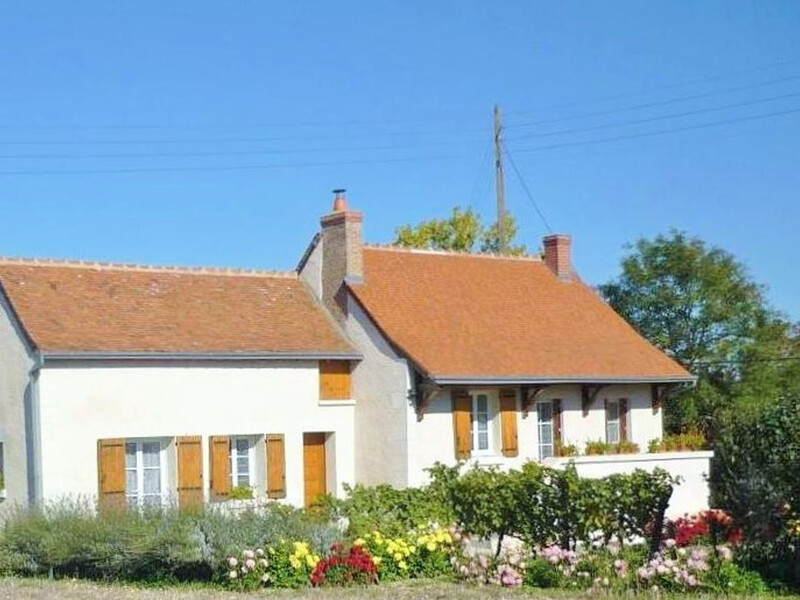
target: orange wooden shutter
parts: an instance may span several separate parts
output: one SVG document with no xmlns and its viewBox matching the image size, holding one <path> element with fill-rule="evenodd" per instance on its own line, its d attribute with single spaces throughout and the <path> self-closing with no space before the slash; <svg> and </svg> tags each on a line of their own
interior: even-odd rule
<svg viewBox="0 0 800 600">
<path fill-rule="evenodd" d="M 518 456 L 518 438 L 517 425 L 516 392 L 512 389 L 502 389 L 500 393 L 500 406 L 502 437 L 502 452 L 505 457 L 513 457 Z"/>
<path fill-rule="evenodd" d="M 283 434 L 267 434 L 266 439 L 267 469 L 267 494 L 269 498 L 277 499 L 286 497 L 286 478 L 285 455 L 285 439 Z"/>
<path fill-rule="evenodd" d="M 628 399 L 619 399 L 619 419 L 620 437 L 620 441 L 628 441 Z"/>
<path fill-rule="evenodd" d="M 184 436 L 176 439 L 177 452 L 178 474 L 178 500 L 180 508 L 198 507 L 203 505 L 203 477 L 201 436 Z"/>
<path fill-rule="evenodd" d="M 230 476 L 230 438 L 227 436 L 214 436 L 210 438 L 210 462 L 211 496 L 216 498 L 227 496 L 230 492 L 231 483 Z"/>
<path fill-rule="evenodd" d="M 457 459 L 466 459 L 471 456 L 472 442 L 471 428 L 472 416 L 472 399 L 466 390 L 454 390 L 451 392 L 452 402 L 455 454 Z"/>
<path fill-rule="evenodd" d="M 553 399 L 552 402 L 553 426 L 553 431 L 554 445 L 560 445 L 562 441 L 562 401 L 559 399 Z"/>
<path fill-rule="evenodd" d="M 125 462 L 126 456 L 125 439 L 98 439 L 98 496 L 100 509 L 123 509 L 126 505 L 126 483 Z"/>
<path fill-rule="evenodd" d="M 320 399 L 325 400 L 342 400 L 351 398 L 351 370 L 349 361 L 335 360 L 320 360 L 319 365 L 320 387 Z"/>
</svg>

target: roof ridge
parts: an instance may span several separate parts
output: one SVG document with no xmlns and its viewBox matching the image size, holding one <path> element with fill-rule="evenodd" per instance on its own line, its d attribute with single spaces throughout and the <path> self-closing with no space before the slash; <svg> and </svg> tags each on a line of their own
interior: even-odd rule
<svg viewBox="0 0 800 600">
<path fill-rule="evenodd" d="M 283 277 L 297 279 L 297 271 L 266 270 L 228 267 L 150 265 L 70 259 L 37 258 L 31 257 L 10 257 L 0 256 L 0 265 L 15 265 L 105 270 L 124 271 L 137 271 L 159 273 L 169 273 L 199 275 Z"/>
<path fill-rule="evenodd" d="M 467 251 L 465 250 L 447 250 L 405 247 L 392 244 L 387 244 L 365 243 L 363 247 L 371 249 L 390 251 L 403 252 L 414 254 L 426 254 L 448 256 L 456 256 L 495 259 L 525 261 L 538 262 L 542 262 L 541 256 L 528 254 L 520 255 L 512 255 L 496 253 Z"/>
</svg>

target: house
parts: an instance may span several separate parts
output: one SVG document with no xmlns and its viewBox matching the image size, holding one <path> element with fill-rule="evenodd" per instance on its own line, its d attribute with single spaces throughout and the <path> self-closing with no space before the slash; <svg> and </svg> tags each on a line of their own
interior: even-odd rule
<svg viewBox="0 0 800 600">
<path fill-rule="evenodd" d="M 349 391 L 348 362 L 361 357 L 296 274 L 208 269 L 157 268 L 104 264 L 3 259 L 0 263 L 0 452 L 8 504 L 37 503 L 66 496 L 99 494 L 101 501 L 157 504 L 176 499 L 183 505 L 229 497 L 233 487 L 248 486 L 259 496 L 281 498 L 299 506 L 324 492 L 341 493 L 343 483 L 354 481 L 354 405 Z"/>
<path fill-rule="evenodd" d="M 681 476 L 685 483 L 675 492 L 671 514 L 707 508 L 708 489 L 704 477 L 708 472 L 711 452 L 647 454 L 648 442 L 662 436 L 662 402 L 670 390 L 695 379 L 681 366 L 643 338 L 580 279 L 571 264 L 571 238 L 560 234 L 544 237 L 544 257 L 516 257 L 434 251 L 365 245 L 362 238 L 362 214 L 348 209 L 345 198 L 339 196 L 297 268 L 301 276 L 342 327 L 363 358 L 354 367 L 352 378 L 355 403 L 356 481 L 367 484 L 390 483 L 396 486 L 417 486 L 427 481 L 426 468 L 438 461 L 448 464 L 464 459 L 502 468 L 517 467 L 531 458 L 562 468 L 569 459 L 559 458 L 561 448 L 573 445 L 581 449 L 590 441 L 627 442 L 634 454 L 572 457 L 581 475 L 594 476 L 659 466 Z"/>
<path fill-rule="evenodd" d="M 562 469 L 570 460 L 582 475 L 594 476 L 660 466 L 683 478 L 669 510 L 675 514 L 707 508 L 710 452 L 647 453 L 648 441 L 662 436 L 662 406 L 671 389 L 694 381 L 685 369 L 645 340 L 582 282 L 572 266 L 570 238 L 559 234 L 544 238 L 544 256 L 513 257 L 368 246 L 362 239 L 363 217 L 339 194 L 294 272 L 284 273 L 215 269 L 194 269 L 12 259 L 0 260 L 0 462 L 8 503 L 37 503 L 65 496 L 97 494 L 104 503 L 189 505 L 252 494 L 303 506 L 324 493 L 342 495 L 344 483 L 424 485 L 428 466 L 465 460 L 509 469 L 534 459 Z M 598 440 L 626 446 L 630 454 L 564 457 L 564 449 Z"/>
</svg>

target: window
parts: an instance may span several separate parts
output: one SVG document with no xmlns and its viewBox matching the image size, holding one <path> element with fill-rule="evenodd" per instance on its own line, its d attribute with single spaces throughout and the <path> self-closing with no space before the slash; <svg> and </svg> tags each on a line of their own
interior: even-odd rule
<svg viewBox="0 0 800 600">
<path fill-rule="evenodd" d="M 146 440 L 136 441 L 128 440 L 125 445 L 126 451 L 125 465 L 126 475 L 126 496 L 130 506 L 161 506 L 166 492 L 166 471 L 164 467 L 164 452 L 165 444 L 158 440 Z"/>
<path fill-rule="evenodd" d="M 471 421 L 471 427 L 472 451 L 479 454 L 493 454 L 497 453 L 495 432 L 497 412 L 496 399 L 495 395 L 489 391 L 470 392 L 472 402 Z"/>
<path fill-rule="evenodd" d="M 537 405 L 538 431 L 538 452 L 540 460 L 555 456 L 553 406 L 553 402 L 549 401 L 540 401 Z"/>
<path fill-rule="evenodd" d="M 620 430 L 620 402 L 615 400 L 616 401 L 607 401 L 606 408 L 606 442 L 612 444 L 616 444 L 621 441 Z"/>
<path fill-rule="evenodd" d="M 241 486 L 254 487 L 255 482 L 254 473 L 254 439 L 249 436 L 232 436 L 230 445 L 231 451 L 230 456 L 231 466 L 230 470 L 232 487 L 237 487 Z"/>
</svg>

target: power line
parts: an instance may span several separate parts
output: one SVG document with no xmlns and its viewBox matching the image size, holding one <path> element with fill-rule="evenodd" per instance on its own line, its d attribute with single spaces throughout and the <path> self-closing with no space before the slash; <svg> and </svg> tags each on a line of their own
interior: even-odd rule
<svg viewBox="0 0 800 600">
<path fill-rule="evenodd" d="M 679 88 L 697 84 L 727 79 L 741 75 L 775 69 L 784 66 L 800 63 L 800 57 L 752 68 L 678 82 L 656 86 L 644 90 L 597 97 L 585 100 L 546 106 L 538 109 L 526 109 L 518 111 L 513 111 L 509 114 L 528 114 L 551 110 L 597 103 L 603 101 L 638 96 L 647 95 L 661 90 Z"/>
<path fill-rule="evenodd" d="M 330 147 L 277 149 L 221 151 L 179 152 L 149 152 L 89 154 L 0 154 L 0 159 L 96 159 L 119 158 L 180 158 L 230 156 L 250 156 L 280 154 L 297 154 L 331 152 L 352 152 L 398 150 L 425 147 L 448 146 L 463 146 L 469 143 L 473 143 L 472 140 L 458 140 L 456 141 L 426 142 L 415 144 L 402 144 L 375 146 Z"/>
<path fill-rule="evenodd" d="M 410 162 L 420 160 L 442 160 L 467 158 L 472 155 L 462 154 L 444 155 L 422 156 L 342 161 L 273 164 L 265 165 L 213 166 L 179 167 L 160 167 L 105 169 L 51 170 L 44 170 L 0 171 L 0 176 L 49 175 L 113 174 L 160 172 L 211 172 L 267 170 L 289 168 L 306 168 L 371 164 L 381 164 Z"/>
<path fill-rule="evenodd" d="M 548 145 L 523 148 L 517 148 L 516 152 L 529 152 L 549 150 L 563 148 L 584 146 L 628 140 L 668 134 L 684 131 L 694 130 L 717 126 L 758 120 L 796 113 L 800 112 L 800 108 L 788 110 L 772 112 L 748 117 L 743 117 L 685 126 L 659 130 L 617 136 L 592 140 L 573 142 L 568 142 Z"/>
<path fill-rule="evenodd" d="M 517 176 L 526 195 L 549 233 L 553 233 L 553 230 L 543 213 L 536 202 L 525 180 L 517 166 L 513 158 L 506 145 L 503 143 L 503 151 L 508 158 L 513 170 Z"/>
<path fill-rule="evenodd" d="M 566 129 L 514 137 L 512 140 L 521 140 L 571 134 L 598 130 L 672 119 L 741 107 L 748 106 L 779 100 L 791 98 L 800 97 L 800 92 L 793 93 L 741 102 L 698 109 L 676 113 L 672 113 L 627 121 L 615 122 L 580 128 Z"/>
<path fill-rule="evenodd" d="M 510 126 L 514 128 L 518 128 L 562 122 L 629 111 L 668 105 L 680 102 L 699 99 L 766 86 L 800 79 L 800 75 L 773 80 L 704 93 L 676 97 L 665 100 L 621 107 L 599 111 L 596 111 L 574 115 L 569 115 L 557 118 L 520 123 Z"/>
</svg>

